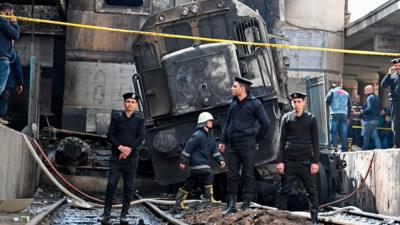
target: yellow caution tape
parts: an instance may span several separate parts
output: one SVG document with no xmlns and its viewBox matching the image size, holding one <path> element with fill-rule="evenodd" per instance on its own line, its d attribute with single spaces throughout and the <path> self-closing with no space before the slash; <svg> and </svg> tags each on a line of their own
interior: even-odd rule
<svg viewBox="0 0 400 225">
<path fill-rule="evenodd" d="M 357 50 L 352 50 L 329 48 L 317 47 L 301 46 L 291 45 L 277 44 L 265 43 L 247 42 L 232 40 L 210 38 L 171 34 L 151 32 L 122 29 L 121 29 L 90 25 L 48 20 L 34 18 L 22 17 L 13 17 L 21 21 L 36 23 L 42 23 L 70 27 L 103 31 L 115 32 L 132 34 L 158 37 L 167 38 L 184 39 L 189 40 L 210 42 L 219 43 L 229 43 L 239 45 L 251 45 L 255 46 L 277 48 L 299 50 L 318 51 L 351 54 L 364 55 L 377 56 L 400 57 L 400 53 L 392 53 L 380 52 Z M 8 18 L 12 18 L 12 16 L 0 15 L 1 17 Z"/>
<path fill-rule="evenodd" d="M 378 127 L 378 130 L 382 130 L 393 131 L 392 128 L 388 128 Z M 356 125 L 352 126 L 352 128 L 359 129 L 364 128 L 366 127 L 360 126 L 354 126 Z"/>
</svg>

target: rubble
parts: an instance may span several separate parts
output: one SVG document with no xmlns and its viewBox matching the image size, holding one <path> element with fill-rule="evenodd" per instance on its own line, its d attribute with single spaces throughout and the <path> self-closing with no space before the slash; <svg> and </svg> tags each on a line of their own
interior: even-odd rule
<svg viewBox="0 0 400 225">
<path fill-rule="evenodd" d="M 228 225 L 232 224 L 245 225 L 260 225 L 264 224 L 275 225 L 305 225 L 312 224 L 308 220 L 303 218 L 292 215 L 286 212 L 274 210 L 257 209 L 253 209 L 249 211 L 242 211 L 240 210 L 236 213 L 227 215 L 223 215 L 224 208 L 224 204 L 222 204 L 211 206 L 207 203 L 203 202 L 192 204 L 190 209 L 186 211 L 181 211 L 180 214 L 175 215 L 189 224 L 203 225 Z M 174 213 L 174 210 L 171 209 L 171 213 Z"/>
</svg>

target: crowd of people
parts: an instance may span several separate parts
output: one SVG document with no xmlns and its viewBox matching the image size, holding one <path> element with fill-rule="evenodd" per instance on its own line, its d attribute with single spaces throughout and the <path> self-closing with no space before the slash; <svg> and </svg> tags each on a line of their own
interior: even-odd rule
<svg viewBox="0 0 400 225">
<path fill-rule="evenodd" d="M 375 90 L 374 86 L 370 85 L 365 86 L 364 91 L 365 97 L 365 101 L 362 105 L 360 95 L 354 95 L 351 99 L 348 92 L 341 87 L 333 83 L 325 99 L 330 111 L 329 122 L 330 150 L 347 152 L 351 146 L 358 146 L 364 150 L 377 149 L 385 149 L 399 146 L 396 143 L 396 131 L 399 130 L 398 125 L 398 121 L 391 118 L 397 118 L 397 96 L 400 95 L 399 79 L 400 69 L 400 59 L 392 60 L 393 66 L 389 69 L 388 73 L 382 81 L 381 86 L 383 88 L 390 87 L 389 99 L 391 103 L 390 107 L 381 109 L 381 105 L 379 97 L 375 94 Z"/>
<path fill-rule="evenodd" d="M 0 15 L 8 17 L 0 17 L 0 124 L 6 125 L 9 124 L 9 120 L 7 118 L 6 120 L 7 110 L 10 98 L 15 88 L 17 93 L 21 94 L 23 90 L 23 77 L 22 66 L 20 58 L 17 52 L 14 48 L 14 43 L 20 36 L 21 31 L 13 12 L 13 5 L 6 3 L 2 3 L 0 6 Z"/>
</svg>

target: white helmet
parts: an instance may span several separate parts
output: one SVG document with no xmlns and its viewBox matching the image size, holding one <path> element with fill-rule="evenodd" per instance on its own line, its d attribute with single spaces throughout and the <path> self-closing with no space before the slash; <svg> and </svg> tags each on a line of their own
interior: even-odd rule
<svg viewBox="0 0 400 225">
<path fill-rule="evenodd" d="M 204 123 L 210 120 L 214 120 L 213 116 L 208 112 L 203 112 L 199 115 L 197 123 L 199 124 Z"/>
</svg>

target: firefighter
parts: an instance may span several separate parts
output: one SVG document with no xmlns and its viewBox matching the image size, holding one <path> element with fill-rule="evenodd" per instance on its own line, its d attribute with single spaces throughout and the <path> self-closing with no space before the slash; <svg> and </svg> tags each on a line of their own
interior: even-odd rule
<svg viewBox="0 0 400 225">
<path fill-rule="evenodd" d="M 400 146 L 400 58 L 399 58 L 391 60 L 391 62 L 394 65 L 389 69 L 388 73 L 383 79 L 381 83 L 381 87 L 385 88 L 390 86 L 389 99 L 391 102 L 390 109 L 390 113 L 392 121 L 392 127 L 394 130 L 395 148 L 399 148 Z"/>
<path fill-rule="evenodd" d="M 226 145 L 228 145 L 227 156 L 228 171 L 227 178 L 227 206 L 224 213 L 232 213 L 237 211 L 236 206 L 236 195 L 238 191 L 239 181 L 243 180 L 243 199 L 242 210 L 249 210 L 251 201 L 254 193 L 254 159 L 255 151 L 258 147 L 261 141 L 268 131 L 268 118 L 262 103 L 250 93 L 251 81 L 242 77 L 236 77 L 231 89 L 233 98 L 230 105 L 226 121 L 223 130 L 219 147 L 220 151 L 224 152 Z M 241 170 L 241 176 L 238 174 Z"/>
<path fill-rule="evenodd" d="M 277 208 L 283 210 L 287 209 L 288 195 L 296 180 L 299 178 L 305 186 L 308 196 L 311 212 L 312 224 L 318 224 L 318 209 L 319 205 L 316 185 L 315 176 L 319 170 L 319 142 L 317 121 L 314 115 L 304 111 L 305 101 L 306 94 L 299 92 L 295 92 L 290 95 L 292 100 L 294 111 L 286 113 L 282 118 L 281 125 L 281 130 L 279 148 L 277 159 L 277 169 L 281 176 L 281 182 L 277 204 Z"/>
<path fill-rule="evenodd" d="M 138 153 L 137 149 L 144 139 L 144 134 L 145 130 L 144 123 L 144 117 L 142 113 L 137 110 L 138 106 L 139 96 L 134 93 L 126 93 L 123 95 L 124 103 L 124 111 L 116 113 L 112 116 L 110 125 L 108 131 L 107 136 L 112 145 L 112 155 L 110 159 L 110 167 L 105 201 L 104 212 L 102 216 L 99 220 L 102 224 L 110 224 L 112 203 L 119 179 L 122 175 L 124 183 L 123 187 L 124 191 L 123 198 L 123 205 L 121 211 L 120 224 L 128 224 L 127 216 L 134 189 L 134 180 L 136 173 L 138 162 Z"/>
<path fill-rule="evenodd" d="M 184 204 L 184 201 L 188 195 L 199 182 L 204 185 L 204 197 L 211 203 L 218 203 L 213 196 L 213 175 L 210 164 L 210 159 L 211 157 L 218 162 L 221 168 L 225 168 L 225 163 L 223 158 L 217 148 L 214 137 L 210 131 L 213 126 L 213 116 L 208 112 L 202 112 L 198 118 L 196 130 L 192 135 L 181 155 L 180 170 L 190 169 L 190 176 L 183 186 L 184 187 L 179 188 L 176 199 L 176 205 L 181 209 L 188 209 L 189 207 Z"/>
</svg>

